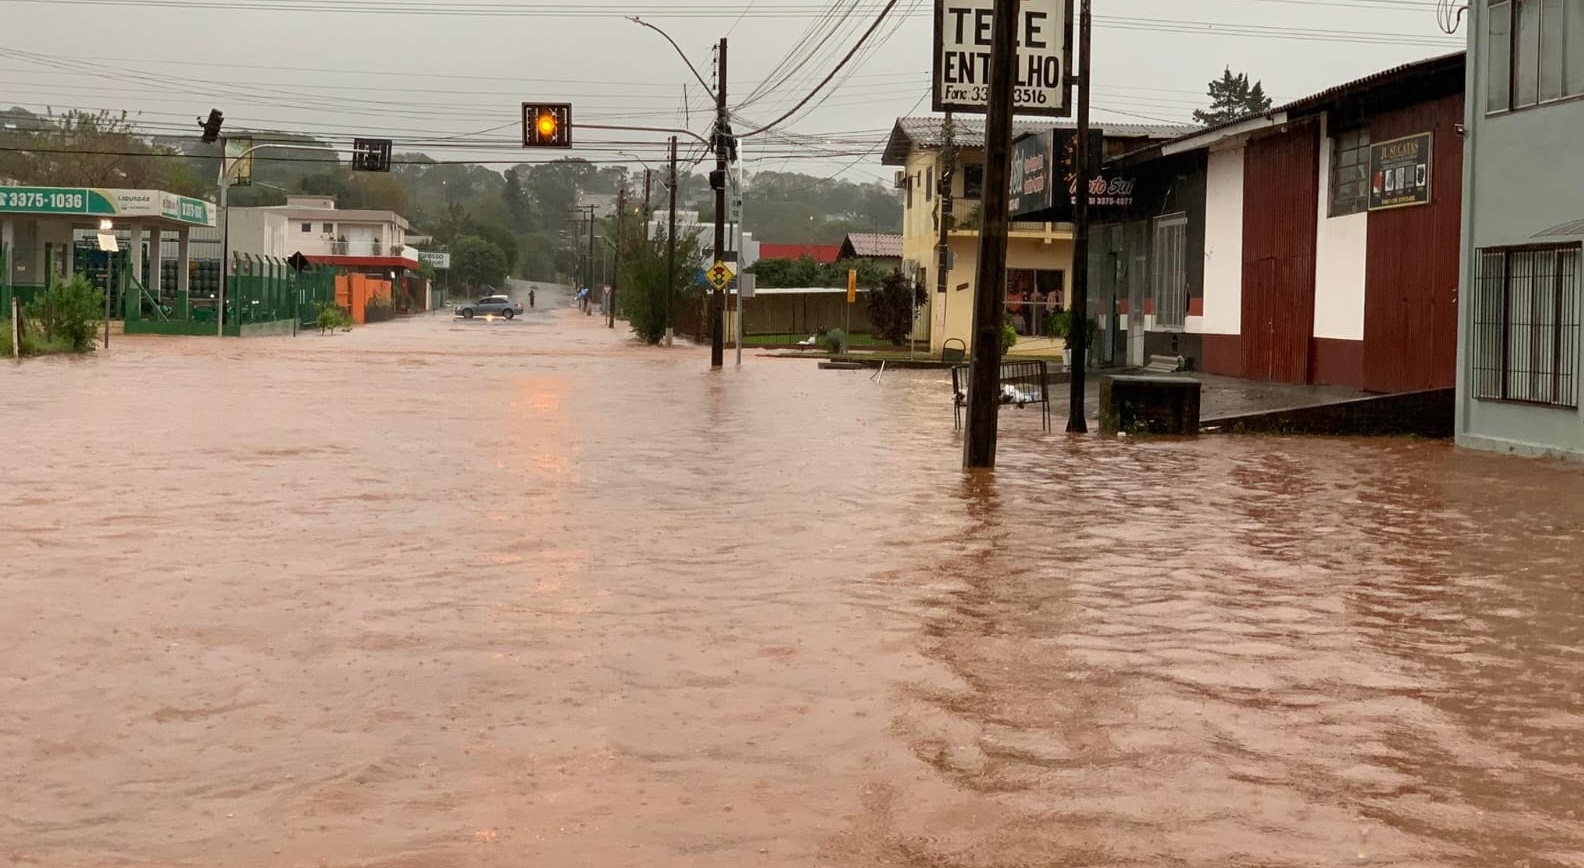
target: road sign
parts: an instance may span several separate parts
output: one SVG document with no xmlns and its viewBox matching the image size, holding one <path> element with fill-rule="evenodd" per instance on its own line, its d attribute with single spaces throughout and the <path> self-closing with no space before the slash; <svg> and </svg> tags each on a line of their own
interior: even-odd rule
<svg viewBox="0 0 1584 868">
<path fill-rule="evenodd" d="M 857 282 L 858 274 L 857 270 L 853 269 L 848 271 L 847 290 L 847 302 L 851 304 L 856 302 L 857 290 Z"/>
<path fill-rule="evenodd" d="M 952 111 L 969 114 L 986 114 L 990 87 L 991 22 L 994 0 L 935 0 L 933 103 L 935 112 Z M 1015 114 L 1065 117 L 1071 114 L 1067 59 L 1072 56 L 1072 0 L 1022 0 L 1018 5 L 1018 45 L 1013 96 Z"/>
<path fill-rule="evenodd" d="M 718 290 L 723 290 L 731 281 L 735 274 L 725 262 L 718 261 L 706 271 L 706 276 L 711 285 Z"/>
<path fill-rule="evenodd" d="M 305 255 L 298 251 L 288 258 L 287 263 L 289 267 L 298 272 L 306 271 L 311 266 L 311 262 Z"/>
<path fill-rule="evenodd" d="M 738 283 L 738 294 L 740 299 L 753 299 L 756 294 L 756 276 L 750 272 L 746 272 L 739 276 Z"/>
</svg>

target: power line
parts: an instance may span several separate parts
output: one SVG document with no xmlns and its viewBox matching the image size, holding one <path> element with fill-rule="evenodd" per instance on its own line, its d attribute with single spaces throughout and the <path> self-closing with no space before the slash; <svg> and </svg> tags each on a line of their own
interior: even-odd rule
<svg viewBox="0 0 1584 868">
<path fill-rule="evenodd" d="M 765 133 L 790 117 L 805 105 L 849 62 L 895 7 L 899 0 L 888 0 L 887 4 L 870 26 L 842 59 L 818 85 L 794 107 L 775 120 L 752 131 L 742 134 L 743 138 Z"/>
</svg>

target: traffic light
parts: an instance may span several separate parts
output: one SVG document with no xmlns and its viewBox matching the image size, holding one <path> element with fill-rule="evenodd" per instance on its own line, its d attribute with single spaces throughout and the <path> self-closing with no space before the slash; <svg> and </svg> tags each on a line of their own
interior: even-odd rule
<svg viewBox="0 0 1584 868">
<path fill-rule="evenodd" d="M 218 141 L 224 118 L 223 114 L 217 109 L 212 109 L 208 116 L 207 120 L 200 120 L 199 122 L 203 130 L 201 141 L 206 144 L 211 144 Z"/>
<path fill-rule="evenodd" d="M 387 139 L 366 139 L 358 138 L 353 141 L 352 167 L 354 171 L 371 172 L 389 172 L 391 163 L 392 141 Z"/>
<path fill-rule="evenodd" d="M 523 147 L 528 148 L 537 147 L 572 148 L 572 134 L 571 103 L 522 103 L 522 105 L 523 117 Z"/>
</svg>

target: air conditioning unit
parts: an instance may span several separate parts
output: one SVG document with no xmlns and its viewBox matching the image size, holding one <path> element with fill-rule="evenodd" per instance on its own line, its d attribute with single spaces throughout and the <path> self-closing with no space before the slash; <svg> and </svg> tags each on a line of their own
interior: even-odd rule
<svg viewBox="0 0 1584 868">
<path fill-rule="evenodd" d="M 894 176 L 894 189 L 906 189 L 910 183 L 906 171 L 897 171 Z"/>
</svg>

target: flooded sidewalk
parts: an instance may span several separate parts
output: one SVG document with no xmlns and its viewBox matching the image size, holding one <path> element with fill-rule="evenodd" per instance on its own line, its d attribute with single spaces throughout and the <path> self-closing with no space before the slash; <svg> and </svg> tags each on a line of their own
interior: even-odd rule
<svg viewBox="0 0 1584 868">
<path fill-rule="evenodd" d="M 0 864 L 53 866 L 719 866 L 1575 866 L 1584 864 L 1583 472 L 1575 466 L 1464 453 L 1436 441 L 1252 438 L 1136 443 L 1042 433 L 1034 413 L 1006 413 L 996 474 L 966 478 L 940 373 L 832 374 L 807 363 L 757 359 L 711 374 L 705 350 L 646 348 L 541 295 L 537 313 L 507 324 L 418 317 L 335 335 L 234 341 L 128 338 L 100 357 L 0 365 L 0 417 L 8 446 L 0 493 Z"/>
</svg>

